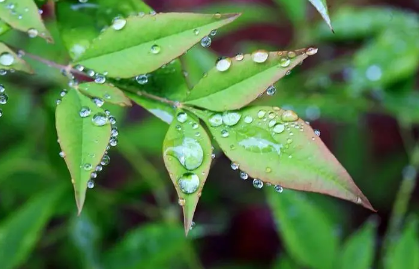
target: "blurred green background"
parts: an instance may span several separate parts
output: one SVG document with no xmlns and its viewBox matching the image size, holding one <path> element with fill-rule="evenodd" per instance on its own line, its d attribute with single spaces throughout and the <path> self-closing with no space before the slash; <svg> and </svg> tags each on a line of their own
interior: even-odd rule
<svg viewBox="0 0 419 269">
<path fill-rule="evenodd" d="M 304 119 L 321 132 L 321 137 L 379 212 L 374 213 L 354 204 L 318 194 L 296 192 L 287 190 L 280 194 L 270 188 L 254 189 L 250 181 L 242 181 L 237 171 L 230 170 L 230 161 L 220 153 L 216 157 L 195 215 L 196 224 L 186 239 L 183 232 L 181 212 L 174 189 L 162 161 L 161 146 L 168 125 L 137 106 L 130 109 L 107 106 L 118 119 L 120 145 L 111 151 L 111 163 L 99 175 L 94 189 L 88 191 L 86 204 L 81 215 L 77 216 L 70 176 L 61 157 L 54 125 L 55 100 L 68 82 L 59 71 L 28 59 L 38 74 L 32 76 L 16 74 L 0 77 L 0 83 L 6 86 L 9 102 L 0 107 L 3 111 L 0 123 L 0 268 L 84 268 L 93 269 L 192 268 L 229 269 L 244 268 L 295 269 L 364 268 L 419 269 L 418 207 L 419 191 L 415 184 L 419 162 L 418 133 L 419 113 L 419 0 L 385 0 L 327 1 L 335 33 L 330 31 L 317 12 L 306 0 L 221 1 L 199 0 L 145 1 L 159 12 L 179 11 L 208 12 L 244 12 L 236 22 L 218 31 L 209 50 L 197 46 L 181 57 L 192 85 L 211 67 L 219 56 L 232 56 L 239 52 L 248 53 L 256 49 L 279 50 L 316 46 L 320 51 L 279 82 L 275 96 L 262 96 L 256 102 L 295 110 Z M 69 58 L 59 38 L 51 7 L 39 1 L 49 28 L 55 36 L 56 43 L 51 45 L 38 38 L 32 40 L 14 30 L 0 36 L 0 40 L 65 65 Z"/>
</svg>

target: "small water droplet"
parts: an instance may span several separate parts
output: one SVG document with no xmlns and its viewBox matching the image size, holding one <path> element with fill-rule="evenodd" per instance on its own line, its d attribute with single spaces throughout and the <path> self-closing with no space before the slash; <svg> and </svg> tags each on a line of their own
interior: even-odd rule
<svg viewBox="0 0 419 269">
<path fill-rule="evenodd" d="M 221 136 L 225 138 L 229 136 L 229 132 L 226 130 L 222 130 L 221 132 Z"/>
<path fill-rule="evenodd" d="M 189 173 L 187 173 L 183 174 L 178 180 L 178 185 L 183 193 L 190 194 L 194 193 L 199 187 L 200 183 L 199 178 L 196 174 L 187 172 Z"/>
<path fill-rule="evenodd" d="M 143 85 L 147 84 L 148 82 L 148 76 L 144 74 L 142 75 L 135 76 L 137 77 L 135 78 L 138 84 Z"/>
<path fill-rule="evenodd" d="M 210 37 L 206 36 L 203 38 L 202 38 L 201 42 L 201 46 L 205 48 L 209 47 L 211 45 L 212 41 Z"/>
<path fill-rule="evenodd" d="M 273 170 L 269 167 L 266 167 L 265 172 L 267 173 L 271 173 L 272 171 Z"/>
<path fill-rule="evenodd" d="M 211 31 L 210 34 L 211 36 L 215 36 L 217 34 L 217 30 L 215 29 Z"/>
<path fill-rule="evenodd" d="M 116 123 L 116 118 L 112 116 L 110 116 L 109 119 L 108 119 L 111 124 L 111 125 L 115 125 Z"/>
<path fill-rule="evenodd" d="M 296 53 L 292 51 L 289 51 L 288 53 L 288 57 L 291 58 L 291 59 L 296 57 Z"/>
<path fill-rule="evenodd" d="M 237 170 L 239 168 L 239 164 L 238 164 L 234 162 L 231 163 L 231 167 L 233 170 Z"/>
<path fill-rule="evenodd" d="M 263 187 L 263 183 L 262 181 L 258 179 L 254 179 L 253 182 L 253 186 L 258 189 L 261 189 Z"/>
<path fill-rule="evenodd" d="M 218 12 L 214 14 L 214 16 L 216 19 L 220 19 L 221 18 L 221 14 Z"/>
<path fill-rule="evenodd" d="M 195 35 L 198 35 L 200 33 L 199 29 L 194 29 L 194 31 L 193 31 Z"/>
<path fill-rule="evenodd" d="M 281 133 L 285 130 L 285 126 L 282 124 L 278 124 L 274 126 L 273 131 L 273 132 L 277 133 Z"/>
<path fill-rule="evenodd" d="M 62 150 L 59 154 L 60 157 L 63 158 L 66 156 L 64 152 Z"/>
<path fill-rule="evenodd" d="M 283 112 L 281 116 L 282 121 L 287 122 L 292 122 L 298 120 L 299 117 L 298 116 L 294 111 L 290 110 L 287 110 Z"/>
<path fill-rule="evenodd" d="M 279 185 L 275 185 L 274 188 L 276 192 L 281 193 L 283 192 L 283 187 Z"/>
<path fill-rule="evenodd" d="M 90 163 L 86 163 L 83 165 L 83 169 L 86 171 L 90 171 L 92 169 L 92 165 Z"/>
<path fill-rule="evenodd" d="M 90 176 L 90 178 L 94 179 L 97 178 L 97 173 L 96 172 L 92 172 Z"/>
<path fill-rule="evenodd" d="M 249 124 L 253 122 L 253 118 L 251 116 L 247 116 L 244 118 L 244 122 Z"/>
<path fill-rule="evenodd" d="M 269 53 L 267 51 L 263 50 L 258 50 L 252 53 L 252 58 L 254 62 L 259 63 L 263 63 L 268 59 L 269 55 Z"/>
<path fill-rule="evenodd" d="M 283 67 L 287 67 L 289 66 L 291 62 L 290 59 L 286 58 L 281 58 L 280 61 L 280 66 Z"/>
<path fill-rule="evenodd" d="M 11 66 L 14 62 L 14 56 L 12 54 L 5 52 L 7 53 L 4 53 L 0 54 L 0 64 L 4 66 Z"/>
<path fill-rule="evenodd" d="M 268 118 L 270 119 L 274 119 L 276 116 L 277 115 L 273 112 L 269 112 L 268 114 Z"/>
<path fill-rule="evenodd" d="M 30 38 L 34 38 L 38 36 L 38 30 L 37 30 L 33 28 L 32 28 L 27 31 L 28 35 Z"/>
<path fill-rule="evenodd" d="M 209 119 L 209 122 L 211 126 L 216 127 L 221 126 L 223 122 L 223 118 L 221 114 L 216 114 L 212 115 Z"/>
<path fill-rule="evenodd" d="M 103 167 L 101 165 L 97 165 L 95 169 L 95 171 L 99 172 L 103 170 Z"/>
<path fill-rule="evenodd" d="M 117 17 L 113 19 L 112 29 L 113 28 L 115 30 L 120 30 L 124 28 L 127 22 L 124 18 Z"/>
<path fill-rule="evenodd" d="M 102 75 L 98 74 L 97 74 L 94 81 L 96 82 L 94 83 L 102 84 L 106 82 L 106 77 Z"/>
<path fill-rule="evenodd" d="M 117 129 L 117 127 L 113 127 L 111 130 L 111 135 L 112 137 L 116 137 L 120 134 L 119 133 Z"/>
<path fill-rule="evenodd" d="M 267 95 L 271 96 L 275 94 L 276 92 L 276 88 L 272 85 L 268 87 L 266 91 Z"/>
<path fill-rule="evenodd" d="M 236 55 L 235 58 L 237 61 L 242 61 L 244 59 L 244 55 L 241 53 L 240 53 Z"/>
<path fill-rule="evenodd" d="M 321 134 L 321 132 L 319 130 L 315 129 L 314 132 L 316 136 L 320 136 Z"/>
<path fill-rule="evenodd" d="M 105 166 L 109 164 L 110 162 L 110 157 L 108 155 L 104 155 L 102 158 L 101 163 L 99 163 L 103 166 Z"/>
<path fill-rule="evenodd" d="M 260 110 L 257 115 L 259 119 L 263 118 L 266 114 L 266 111 L 262 110 Z"/>
<path fill-rule="evenodd" d="M 91 111 L 89 107 L 82 107 L 79 113 L 80 117 L 84 118 L 88 117 L 91 113 Z"/>
<path fill-rule="evenodd" d="M 273 128 L 271 127 L 275 126 L 276 122 L 276 120 L 272 120 L 268 123 L 268 127 Z"/>
<path fill-rule="evenodd" d="M 90 180 L 87 182 L 87 186 L 89 189 L 93 189 L 95 185 L 95 184 L 94 180 Z"/>
<path fill-rule="evenodd" d="M 318 52 L 318 48 L 313 48 L 311 47 L 307 49 L 305 53 L 310 56 L 314 55 Z"/>
<path fill-rule="evenodd" d="M 104 101 L 102 99 L 95 97 L 93 98 L 92 99 L 93 103 L 98 107 L 102 107 L 104 103 Z"/>
<path fill-rule="evenodd" d="M 107 124 L 108 122 L 108 118 L 106 114 L 101 112 L 99 112 L 92 117 L 92 121 L 94 125 L 99 126 L 103 126 Z"/>
<path fill-rule="evenodd" d="M 240 171 L 240 178 L 244 180 L 248 179 L 248 177 L 249 177 L 247 173 L 243 171 Z"/>
<path fill-rule="evenodd" d="M 199 128 L 199 124 L 195 123 L 192 124 L 192 129 L 194 129 L 194 130 Z"/>
<path fill-rule="evenodd" d="M 160 53 L 161 49 L 162 48 L 158 45 L 154 44 L 151 48 L 151 53 L 156 54 Z"/>
<path fill-rule="evenodd" d="M 186 121 L 188 118 L 188 116 L 185 112 L 181 112 L 177 114 L 177 120 L 181 123 L 187 122 Z"/>
<path fill-rule="evenodd" d="M 3 105 L 7 103 L 9 97 L 8 96 L 6 93 L 2 92 L 1 94 L 0 92 L 0 104 Z"/>
<path fill-rule="evenodd" d="M 223 123 L 228 126 L 232 126 L 236 125 L 239 121 L 241 117 L 241 114 L 237 112 L 224 112 L 222 116 Z"/>
<path fill-rule="evenodd" d="M 230 58 L 221 58 L 217 61 L 216 65 L 216 69 L 221 72 L 223 72 L 227 71 L 230 67 L 232 62 Z"/>
<path fill-rule="evenodd" d="M 187 201 L 183 198 L 180 198 L 178 199 L 178 203 L 180 206 L 184 206 L 186 202 Z"/>
</svg>

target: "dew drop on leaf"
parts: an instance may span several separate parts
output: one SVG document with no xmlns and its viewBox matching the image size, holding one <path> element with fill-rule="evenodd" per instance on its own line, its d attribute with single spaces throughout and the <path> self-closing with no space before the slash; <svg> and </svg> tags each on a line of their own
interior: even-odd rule
<svg viewBox="0 0 419 269">
<path fill-rule="evenodd" d="M 198 35 L 200 31 L 198 30 L 200 29 L 194 29 L 193 31 L 195 35 Z"/>
<path fill-rule="evenodd" d="M 93 98 L 92 99 L 93 103 L 98 107 L 102 107 L 104 103 L 104 101 L 102 99 L 95 97 Z"/>
<path fill-rule="evenodd" d="M 321 132 L 319 130 L 315 129 L 314 132 L 316 136 L 320 136 L 321 134 Z"/>
<path fill-rule="evenodd" d="M 7 53 L 2 53 L 0 56 L 0 64 L 4 66 L 11 66 L 14 62 L 14 56 L 12 54 L 5 52 Z"/>
<path fill-rule="evenodd" d="M 112 28 L 115 30 L 120 30 L 124 28 L 127 22 L 124 18 L 117 17 L 116 18 L 115 17 L 113 21 Z"/>
<path fill-rule="evenodd" d="M 239 164 L 238 164 L 234 162 L 231 163 L 231 167 L 233 170 L 237 170 L 239 168 Z"/>
<path fill-rule="evenodd" d="M 160 53 L 161 49 L 162 48 L 158 45 L 154 44 L 151 48 L 151 53 L 156 54 Z"/>
<path fill-rule="evenodd" d="M 178 203 L 180 206 L 184 206 L 186 202 L 187 201 L 183 198 L 180 198 L 178 199 Z"/>
<path fill-rule="evenodd" d="M 266 91 L 267 95 L 271 96 L 275 94 L 276 92 L 276 88 L 272 85 L 268 87 Z"/>
<path fill-rule="evenodd" d="M 148 76 L 144 74 L 142 75 L 135 76 L 137 77 L 135 78 L 138 84 L 143 85 L 147 84 L 148 82 Z"/>
<path fill-rule="evenodd" d="M 3 105 L 7 103 L 8 99 L 8 95 L 6 93 L 2 92 L 1 94 L 0 92 L 0 104 Z"/>
<path fill-rule="evenodd" d="M 94 125 L 99 126 L 103 126 L 107 124 L 108 122 L 108 118 L 106 114 L 101 112 L 98 113 L 97 113 L 92 117 L 92 121 Z"/>
<path fill-rule="evenodd" d="M 283 191 L 283 187 L 279 185 L 275 185 L 274 188 L 275 191 L 279 193 L 282 193 Z"/>
<path fill-rule="evenodd" d="M 183 167 L 191 171 L 196 169 L 201 166 L 203 161 L 204 155 L 203 150 L 200 144 L 197 140 L 187 137 L 182 139 L 175 139 L 168 142 L 171 146 L 166 149 L 164 153 L 166 155 L 172 156 L 176 158 Z"/>
<path fill-rule="evenodd" d="M 229 132 L 226 130 L 222 130 L 221 132 L 221 136 L 225 138 L 229 136 Z"/>
<path fill-rule="evenodd" d="M 310 56 L 314 55 L 318 52 L 318 48 L 308 48 L 305 53 Z"/>
<path fill-rule="evenodd" d="M 241 53 L 240 53 L 236 55 L 235 58 L 237 61 L 242 61 L 244 59 L 244 55 Z"/>
<path fill-rule="evenodd" d="M 89 163 L 87 163 L 83 165 L 83 169 L 86 171 L 90 171 L 92 169 L 92 165 Z"/>
<path fill-rule="evenodd" d="M 291 59 L 296 57 L 296 53 L 292 51 L 289 51 L 288 53 L 288 57 L 291 58 Z"/>
<path fill-rule="evenodd" d="M 232 126 L 236 125 L 239 121 L 241 117 L 241 114 L 237 112 L 224 112 L 222 116 L 222 120 L 224 124 L 228 126 Z"/>
<path fill-rule="evenodd" d="M 32 28 L 27 31 L 28 35 L 30 38 L 34 38 L 38 36 L 38 31 L 36 29 Z"/>
<path fill-rule="evenodd" d="M 263 187 L 263 183 L 262 181 L 258 179 L 254 179 L 253 182 L 253 186 L 258 189 L 261 189 Z"/>
<path fill-rule="evenodd" d="M 94 180 L 90 180 L 87 182 L 87 186 L 89 189 L 93 189 L 95 185 Z"/>
<path fill-rule="evenodd" d="M 263 63 L 268 59 L 269 53 L 267 51 L 263 50 L 258 50 L 252 53 L 252 58 L 254 62 L 259 63 Z"/>
<path fill-rule="evenodd" d="M 259 119 L 263 118 L 266 114 L 266 111 L 262 110 L 260 110 L 257 115 Z"/>
<path fill-rule="evenodd" d="M 253 118 L 251 116 L 247 116 L 244 118 L 244 122 L 249 124 L 253 122 Z"/>
<path fill-rule="evenodd" d="M 293 111 L 291 110 L 287 110 L 283 112 L 281 116 L 282 121 L 287 122 L 291 122 L 295 121 L 299 119 L 298 115 Z"/>
<path fill-rule="evenodd" d="M 287 67 L 289 66 L 291 62 L 290 59 L 286 58 L 281 58 L 280 61 L 280 66 L 283 67 Z"/>
<path fill-rule="evenodd" d="M 221 58 L 217 61 L 216 65 L 216 69 L 221 72 L 227 71 L 230 68 L 231 64 L 232 63 L 230 58 Z"/>
<path fill-rule="evenodd" d="M 223 120 L 222 115 L 220 114 L 215 114 L 209 118 L 209 122 L 211 126 L 216 127 L 220 126 L 221 124 L 222 126 Z"/>
<path fill-rule="evenodd" d="M 181 112 L 177 114 L 177 120 L 181 123 L 187 122 L 186 121 L 188 117 L 186 113 L 185 112 Z"/>
<path fill-rule="evenodd" d="M 285 130 L 285 126 L 282 124 L 278 124 L 274 126 L 273 131 L 273 132 L 277 133 L 281 133 Z"/>
<path fill-rule="evenodd" d="M 183 174 L 178 180 L 178 185 L 183 193 L 190 194 L 195 193 L 198 188 L 200 184 L 199 178 L 196 174 L 188 172 L 188 173 Z"/>
<path fill-rule="evenodd" d="M 201 46 L 205 48 L 209 47 L 211 45 L 212 41 L 210 37 L 206 36 L 203 38 L 202 38 L 201 42 Z"/>
<path fill-rule="evenodd" d="M 103 166 L 105 166 L 109 164 L 110 162 L 110 157 L 108 155 L 104 155 L 102 158 L 101 163 L 99 163 Z"/>
<path fill-rule="evenodd" d="M 244 180 L 248 179 L 248 177 L 249 177 L 247 173 L 243 171 L 240 171 L 240 178 Z"/>
</svg>

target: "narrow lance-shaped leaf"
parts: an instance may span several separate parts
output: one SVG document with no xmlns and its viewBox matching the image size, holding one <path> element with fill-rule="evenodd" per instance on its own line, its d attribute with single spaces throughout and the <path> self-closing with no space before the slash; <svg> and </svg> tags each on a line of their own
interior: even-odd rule
<svg viewBox="0 0 419 269">
<path fill-rule="evenodd" d="M 310 48 L 293 51 L 269 52 L 262 50 L 255 51 L 250 55 L 244 55 L 240 54 L 233 58 L 221 58 L 216 64 L 216 66 L 205 75 L 192 90 L 185 103 L 215 111 L 222 111 L 235 109 L 239 109 L 253 101 L 269 87 L 287 74 L 297 65 L 310 55 L 316 54 L 317 48 Z"/>
<path fill-rule="evenodd" d="M 308 0 L 317 10 L 320 13 L 324 20 L 332 31 L 333 31 L 333 27 L 332 27 L 327 5 L 326 0 Z"/>
<path fill-rule="evenodd" d="M 20 0 L 15 2 L 7 1 L 0 1 L 0 18 L 5 22 L 14 28 L 18 30 L 26 32 L 30 37 L 40 36 L 45 39 L 49 42 L 53 42 L 52 38 L 50 34 L 46 28 L 43 22 L 37 6 L 33 0 Z"/>
<path fill-rule="evenodd" d="M 355 268 L 360 269 L 368 269 L 372 267 L 374 261 L 375 247 L 376 221 L 375 219 L 371 219 L 365 223 L 361 229 L 352 235 L 346 241 L 342 249 L 340 258 L 339 255 L 336 263 L 339 264 L 338 268 L 345 269 L 351 269 Z"/>
<path fill-rule="evenodd" d="M 84 94 L 91 97 L 96 97 L 101 99 L 108 103 L 123 106 L 131 106 L 132 104 L 129 98 L 125 95 L 123 91 L 111 84 L 102 84 L 94 82 L 83 83 L 78 85 L 78 89 Z"/>
<path fill-rule="evenodd" d="M 47 190 L 38 194 L 31 199 L 24 205 L 13 213 L 0 224 L 0 267 L 3 269 L 8 269 L 19 268 L 21 264 L 25 261 L 32 251 L 35 246 L 37 241 L 41 235 L 44 228 L 53 214 L 55 208 L 60 197 L 63 192 L 63 186 L 59 184 L 59 186 L 50 188 Z"/>
<path fill-rule="evenodd" d="M 185 233 L 188 234 L 192 223 L 194 213 L 210 168 L 212 151 L 211 141 L 203 127 L 199 124 L 199 120 L 194 116 L 179 109 L 176 116 L 169 128 L 163 144 L 163 151 L 164 161 L 173 183 L 176 189 L 179 199 L 179 205 L 183 207 Z"/>
<path fill-rule="evenodd" d="M 197 110 L 194 111 L 207 123 L 212 134 L 225 154 L 245 172 L 251 177 L 260 180 L 255 182 L 255 186 L 262 187 L 264 182 L 286 188 L 298 190 L 322 193 L 348 200 L 362 205 L 367 208 L 373 210 L 372 206 L 353 181 L 350 176 L 323 143 L 310 126 L 298 117 L 293 111 L 281 109 L 277 107 L 249 107 L 238 111 L 226 112 L 222 114 L 218 113 L 205 112 Z"/>
<path fill-rule="evenodd" d="M 162 13 L 158 14 L 149 14 L 142 16 L 132 16 L 116 22 L 93 41 L 85 53 L 80 57 L 76 63 L 101 73 L 107 72 L 110 77 L 114 77 L 127 78 L 142 74 L 146 74 L 151 72 L 181 55 L 207 35 L 213 30 L 231 22 L 239 16 L 238 14 L 217 14 L 213 15 L 184 13 Z"/>
<path fill-rule="evenodd" d="M 70 172 L 75 191 L 76 203 L 80 214 L 85 200 L 85 196 L 88 182 L 91 178 L 96 167 L 102 160 L 109 142 L 111 135 L 111 128 L 107 115 L 104 110 L 99 107 L 88 97 L 82 94 L 77 90 L 71 89 L 63 98 L 61 103 L 57 106 L 56 113 L 56 125 L 59 141 L 65 161 Z M 101 100 L 96 100 L 96 103 L 100 105 Z"/>
<path fill-rule="evenodd" d="M 9 48 L 4 44 L 0 42 L 0 70 L 9 70 L 13 69 L 14 70 L 21 71 L 32 74 L 33 72 L 32 68 Z"/>
</svg>

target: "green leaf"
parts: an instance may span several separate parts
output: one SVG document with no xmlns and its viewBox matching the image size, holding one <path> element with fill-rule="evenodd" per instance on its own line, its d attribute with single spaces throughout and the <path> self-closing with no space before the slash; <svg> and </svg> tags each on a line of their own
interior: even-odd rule
<svg viewBox="0 0 419 269">
<path fill-rule="evenodd" d="M 238 111 L 219 113 L 206 112 L 194 110 L 207 124 L 216 141 L 227 156 L 251 177 L 259 179 L 264 182 L 290 189 L 323 193 L 360 204 L 369 209 L 373 210 L 372 206 L 353 181 L 350 176 L 327 148 L 309 125 L 302 120 L 291 110 L 283 110 L 277 107 L 264 107 L 248 107 Z"/>
<path fill-rule="evenodd" d="M 332 269 L 334 260 L 338 250 L 339 243 L 339 239 L 335 232 L 335 227 L 327 217 L 321 207 L 309 199 L 305 193 L 296 192 L 291 190 L 286 190 L 280 194 L 271 189 L 266 190 L 269 204 L 272 209 L 274 217 L 278 226 L 282 241 L 285 245 L 288 254 L 292 257 L 294 261 L 305 267 L 316 269 Z"/>
<path fill-rule="evenodd" d="M 43 23 L 41 16 L 39 13 L 37 5 L 35 4 L 33 0 L 20 0 L 16 3 L 12 3 L 9 1 L 4 1 L 0 3 L 0 16 L 1 20 L 5 22 L 15 29 L 25 32 L 31 37 L 39 36 L 45 39 L 49 42 L 54 42 L 50 34 Z M 9 7 L 13 4 L 13 8 Z"/>
<path fill-rule="evenodd" d="M 105 269 L 118 269 L 122 268 L 127 269 L 150 268 L 171 268 L 174 260 L 181 259 L 182 249 L 186 246 L 187 242 L 182 232 L 181 226 L 159 223 L 155 223 L 141 226 L 130 232 L 109 251 L 105 253 L 104 260 Z"/>
<path fill-rule="evenodd" d="M 151 99 L 141 96 L 141 95 L 128 92 L 126 92 L 126 95 L 133 101 L 139 105 L 146 109 L 151 113 L 163 121 L 169 124 L 172 122 L 175 113 L 175 109 L 171 106 L 168 104 L 163 103 L 159 101 Z"/>
<path fill-rule="evenodd" d="M 324 20 L 332 31 L 333 31 L 333 27 L 332 27 L 327 5 L 326 0 L 308 0 L 317 10 L 320 13 Z"/>
<path fill-rule="evenodd" d="M 11 69 L 19 71 L 21 71 L 32 74 L 33 72 L 32 68 L 9 48 L 3 43 L 0 42 L 0 69 L 7 70 L 11 70 Z"/>
<path fill-rule="evenodd" d="M 83 83 L 78 85 L 78 89 L 84 94 L 91 97 L 96 97 L 100 98 L 106 102 L 117 105 L 124 106 L 131 106 L 132 104 L 129 98 L 125 96 L 124 92 L 119 89 L 111 84 L 101 84 L 93 82 Z"/>
<path fill-rule="evenodd" d="M 95 171 L 95 167 L 100 163 L 105 153 L 111 134 L 111 128 L 104 110 L 96 106 L 91 99 L 82 94 L 75 89 L 71 89 L 63 98 L 61 104 L 58 105 L 56 111 L 56 126 L 60 145 L 62 150 L 65 155 L 64 159 L 70 172 L 75 192 L 76 201 L 79 213 L 81 212 L 85 199 L 87 184 L 91 177 L 91 173 Z M 80 114 L 82 110 L 90 110 L 90 114 L 83 118 Z M 97 124 L 105 124 L 102 126 L 98 126 L 92 122 L 94 117 Z"/>
<path fill-rule="evenodd" d="M 212 151 L 210 139 L 203 127 L 199 124 L 199 120 L 196 120 L 194 116 L 178 109 L 176 118 L 170 126 L 165 138 L 163 145 L 163 151 L 164 161 L 173 183 L 176 189 L 179 199 L 179 204 L 183 207 L 184 219 L 184 225 L 186 236 L 191 228 L 194 213 L 210 168 Z"/>
<path fill-rule="evenodd" d="M 107 72 L 110 77 L 129 78 L 141 74 L 147 74 L 159 68 L 185 52 L 204 37 L 208 35 L 211 31 L 229 23 L 236 19 L 240 15 L 236 14 L 213 15 L 182 13 L 162 13 L 154 15 L 134 16 L 127 17 L 125 26 L 120 30 L 115 30 L 112 26 L 106 30 L 96 39 L 91 44 L 85 53 L 80 57 L 76 63 L 94 70 L 99 73 L 103 73 Z"/>
<path fill-rule="evenodd" d="M 299 268 L 291 258 L 282 254 L 281 256 L 275 263 L 272 267 L 271 269 L 299 269 Z"/>
<path fill-rule="evenodd" d="M 251 55 L 240 55 L 233 58 L 225 58 L 218 62 L 216 67 L 209 71 L 207 75 L 195 86 L 186 100 L 186 104 L 194 105 L 200 107 L 215 111 L 222 111 L 241 108 L 254 100 L 270 86 L 283 77 L 292 69 L 310 55 L 316 53 L 317 49 L 311 48 L 287 52 L 268 52 L 261 50 L 255 52 Z M 221 61 L 226 65 L 232 64 L 226 71 L 218 71 Z M 253 61 L 255 57 L 257 60 L 266 59 L 263 63 Z"/>
<path fill-rule="evenodd" d="M 26 260 L 33 250 L 36 245 L 36 243 L 41 236 L 42 232 L 52 215 L 57 204 L 57 202 L 63 191 L 62 185 L 59 184 L 59 187 L 53 187 L 43 192 L 38 194 L 32 198 L 24 205 L 17 210 L 1 222 L 0 227 L 0 267 L 3 269 L 8 269 L 19 268 L 22 263 Z"/>
<path fill-rule="evenodd" d="M 360 230 L 350 236 L 346 241 L 341 251 L 340 257 L 337 261 L 339 265 L 338 268 L 345 269 L 367 269 L 372 268 L 374 260 L 375 246 L 376 224 L 374 220 L 371 220 L 366 222 Z"/>
<path fill-rule="evenodd" d="M 215 63 L 217 59 L 217 55 L 212 51 L 208 49 L 204 48 L 200 46 L 195 46 L 188 51 L 188 53 L 184 54 L 182 57 L 188 76 L 186 77 L 191 85 L 196 85 L 205 73 L 214 67 L 214 63 Z"/>
<path fill-rule="evenodd" d="M 70 3 L 63 1 L 56 3 L 56 14 L 62 38 L 68 49 L 71 57 L 74 59 L 80 57 L 90 45 L 91 41 L 98 36 L 101 30 L 111 24 L 113 19 L 118 16 L 128 17 L 129 15 L 136 14 L 140 12 L 148 12 L 153 10 L 141 1 L 133 0 L 126 0 L 122 2 L 118 0 L 89 0 L 89 4 L 81 3 Z"/>
<path fill-rule="evenodd" d="M 417 269 L 419 266 L 419 256 L 416 254 L 419 253 L 419 243 L 418 224 L 418 220 L 415 218 L 409 221 L 406 225 L 402 233 L 399 238 L 393 241 L 387 252 L 385 256 L 385 269 Z"/>
<path fill-rule="evenodd" d="M 298 26 L 303 22 L 305 21 L 306 15 L 306 9 L 307 5 L 306 4 L 306 0 L 295 0 L 291 1 L 287 0 L 275 0 L 276 3 L 285 10 L 285 12 L 288 16 L 291 21 L 293 22 L 294 26 Z"/>
<path fill-rule="evenodd" d="M 0 21 L 0 35 L 8 31 L 10 28 L 6 23 L 1 20 Z"/>
</svg>

